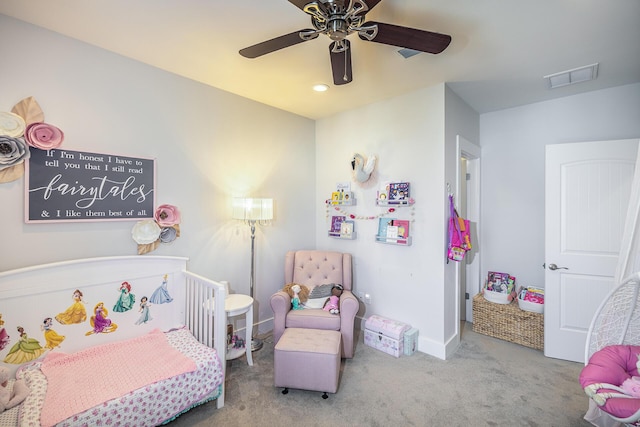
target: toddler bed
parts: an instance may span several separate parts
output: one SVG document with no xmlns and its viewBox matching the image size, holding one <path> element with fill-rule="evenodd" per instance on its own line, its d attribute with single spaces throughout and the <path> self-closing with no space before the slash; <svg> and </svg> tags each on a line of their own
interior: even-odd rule
<svg viewBox="0 0 640 427">
<path fill-rule="evenodd" d="M 0 365 L 7 368 L 29 387 L 30 393 L 21 404 L 0 414 L 0 426 L 82 426 L 97 425 L 152 426 L 166 423 L 194 406 L 216 399 L 218 409 L 224 405 L 224 365 L 217 353 L 226 351 L 225 286 L 186 271 L 186 258 L 172 257 L 136 256 L 95 258 L 55 263 L 0 273 Z M 213 312 L 205 308 L 212 297 L 215 303 Z"/>
</svg>

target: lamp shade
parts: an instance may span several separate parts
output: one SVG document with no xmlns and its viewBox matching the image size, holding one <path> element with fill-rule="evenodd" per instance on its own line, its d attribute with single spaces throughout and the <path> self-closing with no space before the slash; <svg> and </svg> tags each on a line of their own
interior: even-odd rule
<svg viewBox="0 0 640 427">
<path fill-rule="evenodd" d="M 273 199 L 267 198 L 234 198 L 233 203 L 233 213 L 232 215 L 233 219 L 248 221 L 268 221 L 273 219 Z"/>
</svg>

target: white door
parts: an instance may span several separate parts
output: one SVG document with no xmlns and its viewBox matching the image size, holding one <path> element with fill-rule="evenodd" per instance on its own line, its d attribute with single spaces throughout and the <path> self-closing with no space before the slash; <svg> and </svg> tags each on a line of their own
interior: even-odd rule
<svg viewBox="0 0 640 427">
<path fill-rule="evenodd" d="M 551 145 L 546 146 L 545 177 L 545 266 L 544 356 L 574 361 L 583 362 L 586 336 L 591 320 L 598 306 L 612 288 L 632 182 L 638 144 L 636 140 L 605 141 Z"/>
</svg>

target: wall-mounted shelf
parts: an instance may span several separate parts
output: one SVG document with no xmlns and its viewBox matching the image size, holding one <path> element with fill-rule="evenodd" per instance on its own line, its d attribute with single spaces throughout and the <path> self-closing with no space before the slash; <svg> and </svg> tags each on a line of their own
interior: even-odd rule
<svg viewBox="0 0 640 427">
<path fill-rule="evenodd" d="M 381 199 L 377 199 L 376 201 L 376 205 L 378 206 L 393 207 L 404 207 L 413 205 L 416 202 L 412 199 L 402 200 L 393 200 Z"/>
<path fill-rule="evenodd" d="M 328 205 L 335 206 L 351 206 L 356 205 L 356 199 L 354 198 L 350 198 L 346 200 L 334 200 L 328 199 L 324 202 Z"/>
<path fill-rule="evenodd" d="M 350 235 L 343 235 L 339 233 L 328 232 L 328 236 L 334 238 L 339 239 L 350 240 L 354 240 L 357 238 L 357 234 L 354 230 Z"/>
<path fill-rule="evenodd" d="M 375 236 L 375 241 L 378 243 L 389 244 L 393 245 L 406 246 L 411 246 L 412 242 L 412 237 L 410 236 L 406 237 L 396 238 L 380 236 Z"/>
</svg>

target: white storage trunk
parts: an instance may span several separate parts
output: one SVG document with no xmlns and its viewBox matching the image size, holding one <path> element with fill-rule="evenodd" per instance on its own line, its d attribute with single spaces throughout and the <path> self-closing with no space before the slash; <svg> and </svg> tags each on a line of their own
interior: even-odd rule
<svg viewBox="0 0 640 427">
<path fill-rule="evenodd" d="M 366 345 L 375 348 L 393 356 L 398 357 L 403 354 L 404 342 L 404 334 L 410 327 L 408 324 L 376 315 L 372 315 L 365 321 L 365 330 L 364 341 Z"/>
</svg>

